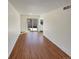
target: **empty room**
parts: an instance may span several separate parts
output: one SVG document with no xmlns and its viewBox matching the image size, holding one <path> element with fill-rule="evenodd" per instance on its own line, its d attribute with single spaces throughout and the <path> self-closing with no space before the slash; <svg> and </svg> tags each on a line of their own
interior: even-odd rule
<svg viewBox="0 0 79 59">
<path fill-rule="evenodd" d="M 8 0 L 8 59 L 71 59 L 71 0 Z"/>
</svg>

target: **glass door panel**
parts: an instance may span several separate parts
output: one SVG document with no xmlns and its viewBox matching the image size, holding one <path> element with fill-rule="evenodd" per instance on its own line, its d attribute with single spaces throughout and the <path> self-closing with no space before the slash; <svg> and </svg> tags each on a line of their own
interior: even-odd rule
<svg viewBox="0 0 79 59">
<path fill-rule="evenodd" d="M 31 31 L 38 31 L 38 19 L 27 19 L 28 25 L 28 30 Z"/>
</svg>

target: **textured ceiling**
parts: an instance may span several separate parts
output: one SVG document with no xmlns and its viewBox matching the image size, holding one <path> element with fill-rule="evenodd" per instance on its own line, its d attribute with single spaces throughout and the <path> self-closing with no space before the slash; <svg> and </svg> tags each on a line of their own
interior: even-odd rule
<svg viewBox="0 0 79 59">
<path fill-rule="evenodd" d="M 36 15 L 40 15 L 44 13 L 48 12 L 52 10 L 60 7 L 65 5 L 70 4 L 70 0 L 9 0 L 9 1 L 16 9 L 20 14 L 25 15 L 30 15 L 31 14 Z"/>
</svg>

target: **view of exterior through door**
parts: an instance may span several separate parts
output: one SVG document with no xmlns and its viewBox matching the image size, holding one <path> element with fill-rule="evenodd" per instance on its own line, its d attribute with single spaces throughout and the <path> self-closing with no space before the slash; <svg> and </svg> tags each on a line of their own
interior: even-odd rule
<svg viewBox="0 0 79 59">
<path fill-rule="evenodd" d="M 38 19 L 33 18 L 29 18 L 27 19 L 28 29 L 30 31 L 38 31 Z"/>
</svg>

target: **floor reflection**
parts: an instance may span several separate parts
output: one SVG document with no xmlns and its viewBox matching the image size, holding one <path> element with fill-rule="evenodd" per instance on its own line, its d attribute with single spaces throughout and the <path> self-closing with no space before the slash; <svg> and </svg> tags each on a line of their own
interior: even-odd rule
<svg viewBox="0 0 79 59">
<path fill-rule="evenodd" d="M 43 38 L 43 34 L 42 33 L 34 32 L 29 32 L 27 35 L 27 43 L 32 44 L 42 44 L 44 39 Z"/>
</svg>

